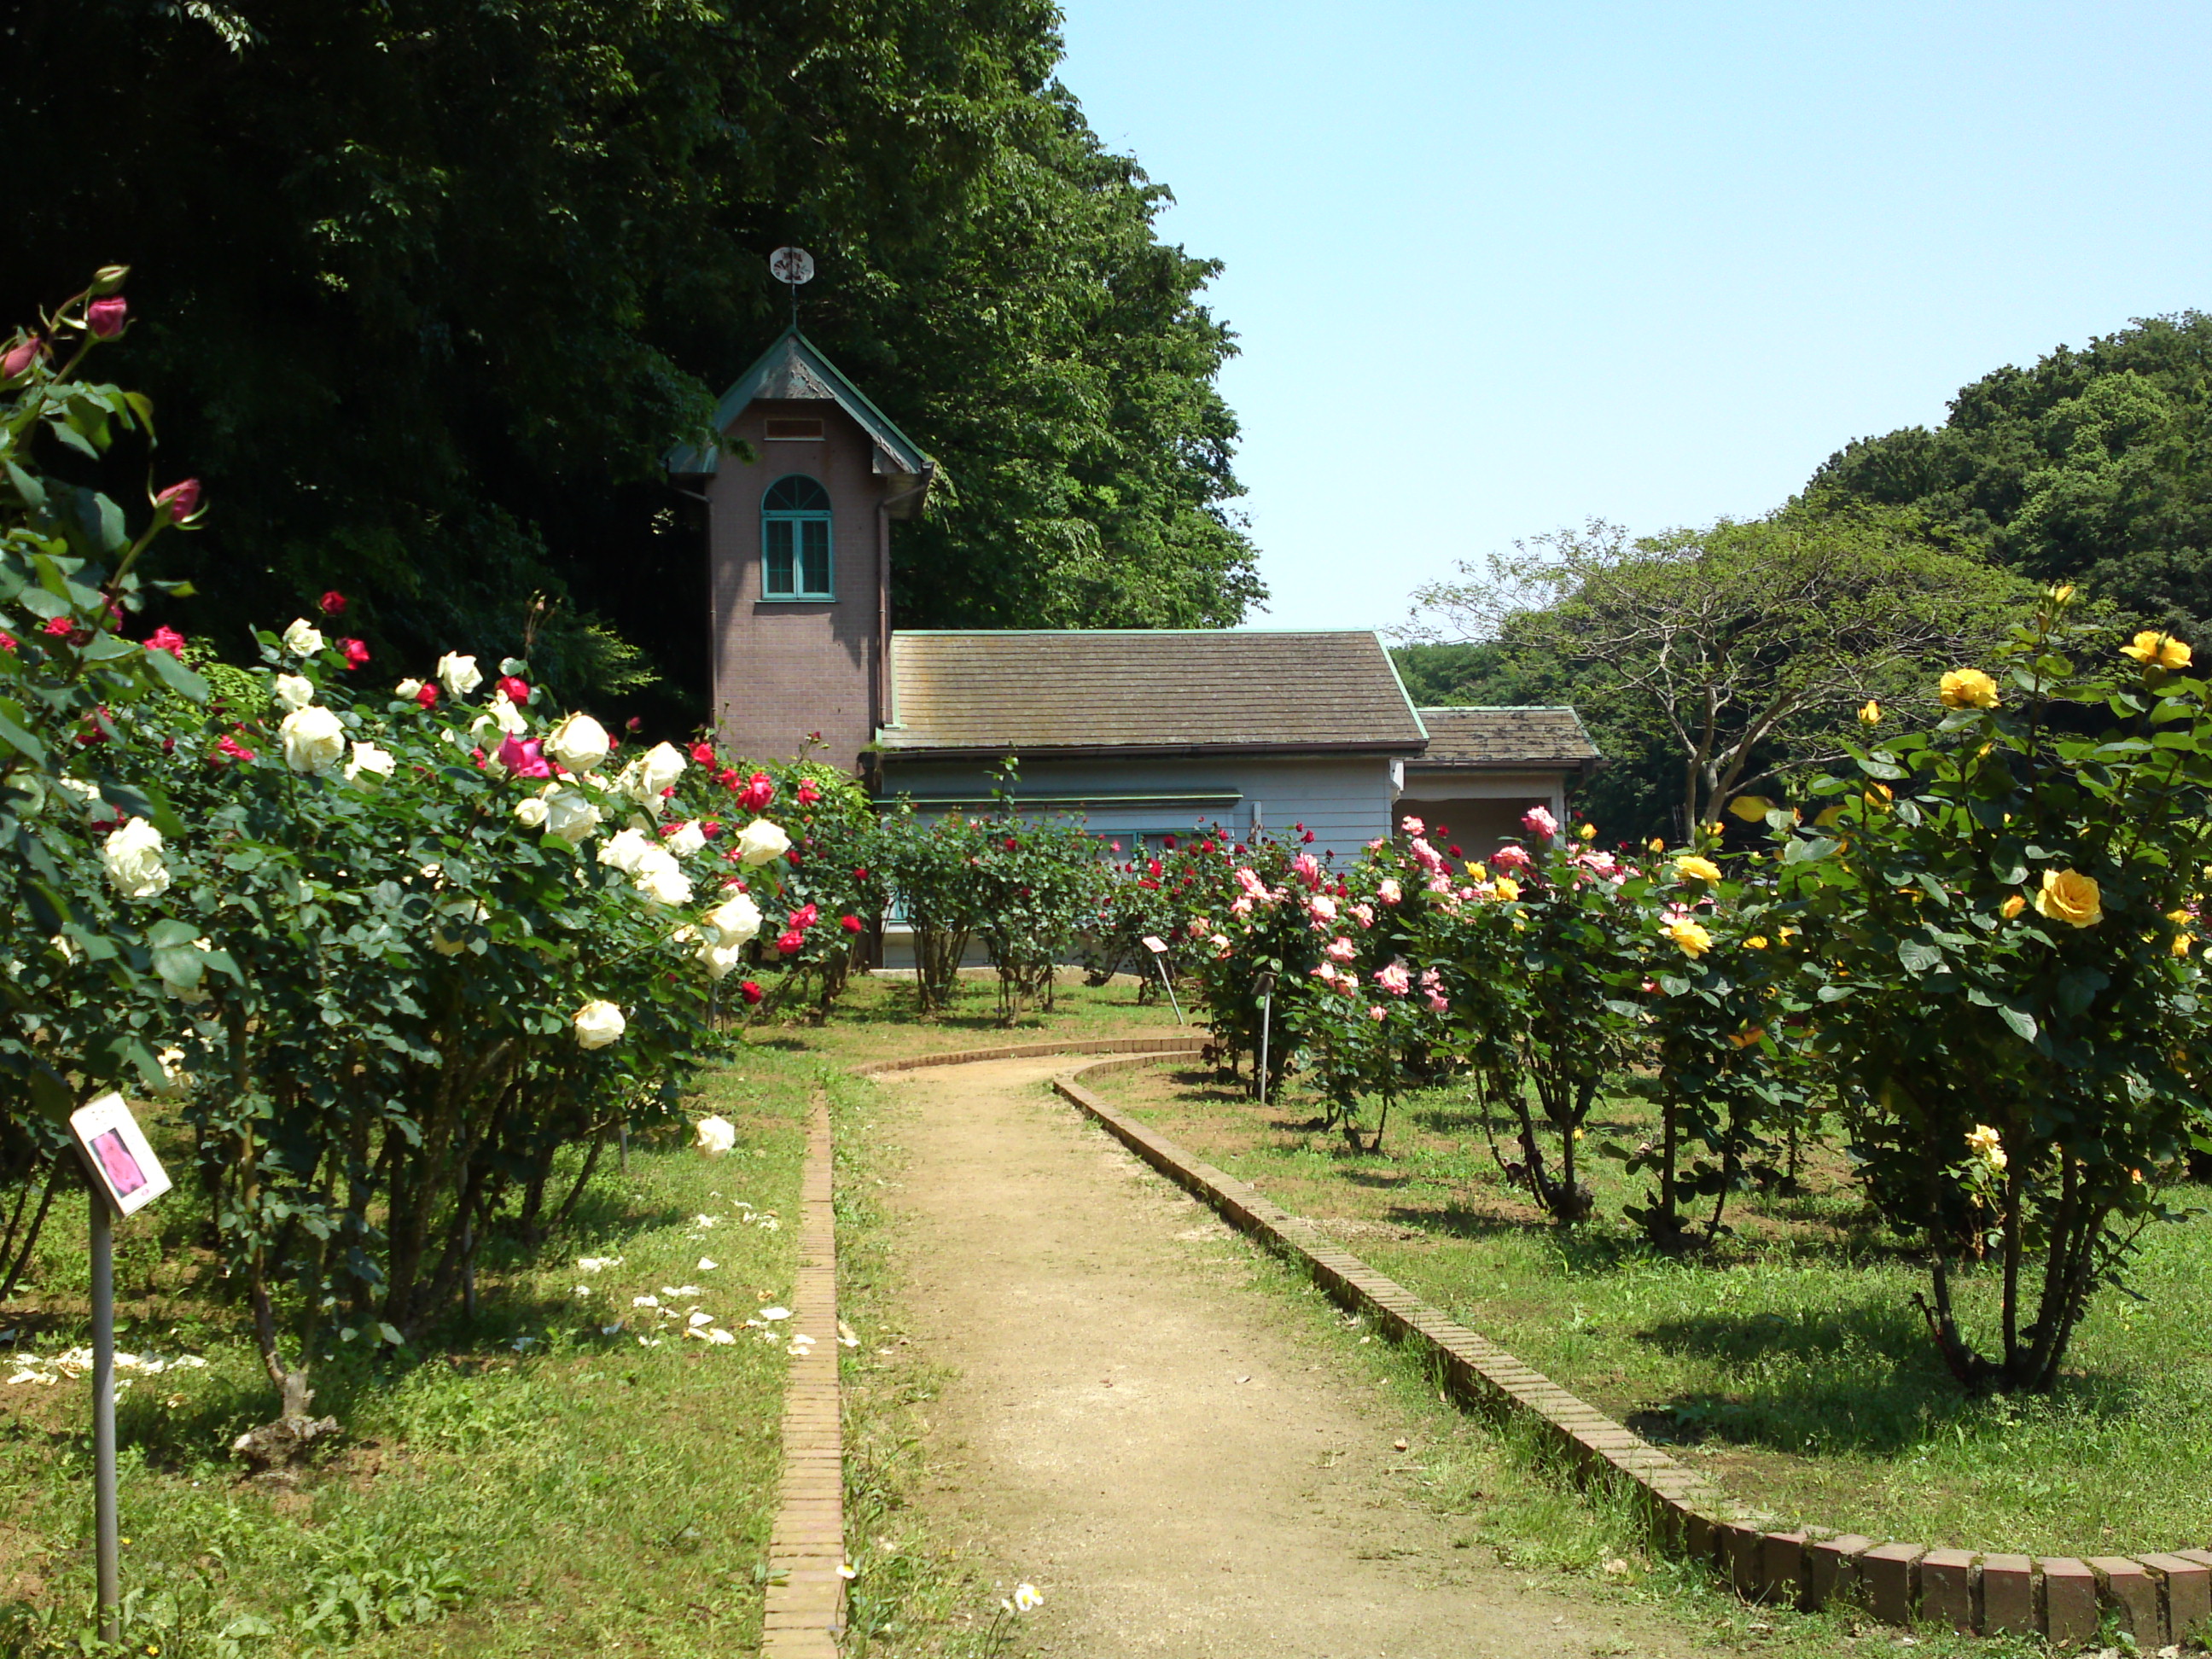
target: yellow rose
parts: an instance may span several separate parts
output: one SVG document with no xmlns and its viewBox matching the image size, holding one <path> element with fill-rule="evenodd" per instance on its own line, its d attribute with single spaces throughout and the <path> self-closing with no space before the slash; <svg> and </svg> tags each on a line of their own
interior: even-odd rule
<svg viewBox="0 0 2212 1659">
<path fill-rule="evenodd" d="M 1586 821 L 1578 826 L 1576 832 L 1578 838 L 1587 843 L 1594 841 L 1597 833 L 1594 823 Z"/>
<path fill-rule="evenodd" d="M 1765 797 L 1753 795 L 1740 796 L 1729 803 L 1729 811 L 1745 823 L 1762 823 L 1767 812 L 1771 810 L 1773 804 Z"/>
<path fill-rule="evenodd" d="M 1694 879 L 1717 884 L 1722 878 L 1722 871 L 1708 859 L 1694 854 L 1685 854 L 1677 858 L 1674 866 L 1677 880 Z"/>
<path fill-rule="evenodd" d="M 2191 665 L 2192 656 L 2191 646 L 2166 634 L 2154 630 L 2137 633 L 2131 644 L 2121 647 L 2121 653 L 2147 667 L 2167 671 L 2177 671 Z"/>
<path fill-rule="evenodd" d="M 1942 676 L 1939 684 L 1939 696 L 1945 707 L 1954 708 L 1990 708 L 1997 706 L 1999 700 L 1996 682 L 1987 674 L 1977 669 L 1965 668 L 1949 672 Z"/>
<path fill-rule="evenodd" d="M 1520 895 L 1520 885 L 1510 877 L 1498 876 L 1492 884 L 1496 898 L 1502 902 L 1512 902 L 1517 900 Z"/>
<path fill-rule="evenodd" d="M 1646 842 L 1646 851 L 1652 854 L 1659 854 L 1664 851 L 1665 843 L 1662 838 L 1655 836 Z M 2206 866 L 2207 875 L 2212 875 L 2212 866 Z"/>
<path fill-rule="evenodd" d="M 1883 712 L 1878 701 L 1870 699 L 1860 707 L 1857 712 L 1857 718 L 1862 725 L 1869 727 L 1878 725 L 1883 717 Z"/>
<path fill-rule="evenodd" d="M 1769 941 L 1764 935 L 1753 935 L 1742 941 L 1747 948 L 1763 951 L 1768 948 Z"/>
<path fill-rule="evenodd" d="M 1966 1137 L 1970 1153 L 1987 1164 L 1993 1171 L 2001 1172 L 2008 1167 L 2008 1159 L 1998 1131 L 1990 1126 L 1977 1125 Z"/>
<path fill-rule="evenodd" d="M 2039 913 L 2049 920 L 2062 921 L 2080 929 L 2094 926 L 2103 919 L 2100 886 L 2095 879 L 2069 868 L 2063 871 L 2045 870 L 2033 902 Z"/>
<path fill-rule="evenodd" d="M 2170 943 L 2170 954 L 2179 958 L 2188 956 L 2192 946 L 2192 940 L 2187 933 L 2177 933 Z"/>
<path fill-rule="evenodd" d="M 1753 1027 L 1739 1033 L 1728 1035 L 1726 1038 L 1732 1047 L 1741 1049 L 1745 1048 L 1759 1042 L 1765 1035 L 1763 1027 Z"/>
<path fill-rule="evenodd" d="M 1687 956 L 1694 959 L 1711 951 L 1712 942 L 1709 933 L 1700 924 L 1684 919 L 1669 923 L 1663 929 L 1665 935 Z"/>
<path fill-rule="evenodd" d="M 1488 879 L 1488 873 L 1486 866 L 1479 861 L 1467 866 L 1465 873 L 1474 881 L 1479 883 Z"/>
<path fill-rule="evenodd" d="M 2016 893 L 2008 896 L 2000 907 L 2002 915 L 2008 921 L 2020 915 L 2026 907 L 2027 902 L 2025 896 Z"/>
<path fill-rule="evenodd" d="M 2071 603 L 2075 595 L 2076 590 L 2075 585 L 2068 583 L 2056 586 L 2047 591 L 2047 597 L 2056 605 L 2063 606 Z"/>
</svg>

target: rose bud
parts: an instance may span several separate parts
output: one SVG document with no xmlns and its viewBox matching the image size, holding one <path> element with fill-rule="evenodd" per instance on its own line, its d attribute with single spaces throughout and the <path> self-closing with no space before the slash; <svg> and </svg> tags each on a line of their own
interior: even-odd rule
<svg viewBox="0 0 2212 1659">
<path fill-rule="evenodd" d="M 530 686 L 516 676 L 501 676 L 496 683 L 497 689 L 507 696 L 509 701 L 519 708 L 527 703 L 531 696 Z"/>
<path fill-rule="evenodd" d="M 344 595 L 336 591 L 325 592 L 319 601 L 319 607 L 325 617 L 335 617 L 343 614 L 346 609 L 348 602 Z"/>
<path fill-rule="evenodd" d="M 166 508 L 172 520 L 181 521 L 192 517 L 199 510 L 202 491 L 201 483 L 196 478 L 187 478 L 160 492 L 155 499 L 157 510 Z"/>
<path fill-rule="evenodd" d="M 87 307 L 86 321 L 90 332 L 98 338 L 107 339 L 116 337 L 123 330 L 127 316 L 127 302 L 122 295 L 117 294 L 94 300 Z"/>
<path fill-rule="evenodd" d="M 129 275 L 130 266 L 119 264 L 110 264 L 99 269 L 95 273 L 90 290 L 96 296 L 110 295 L 119 289 Z"/>
<path fill-rule="evenodd" d="M 41 337 L 33 334 L 23 338 L 0 357 L 0 379 L 12 380 L 27 373 L 45 351 L 45 343 Z"/>
</svg>

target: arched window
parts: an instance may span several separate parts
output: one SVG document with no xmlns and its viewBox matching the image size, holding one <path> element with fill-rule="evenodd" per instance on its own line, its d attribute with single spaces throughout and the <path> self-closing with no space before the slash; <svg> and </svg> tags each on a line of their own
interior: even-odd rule
<svg viewBox="0 0 2212 1659">
<path fill-rule="evenodd" d="M 776 481 L 765 491 L 762 507 L 763 598 L 769 599 L 833 599 L 832 573 L 831 501 L 827 491 L 816 479 L 792 474 Z"/>
</svg>

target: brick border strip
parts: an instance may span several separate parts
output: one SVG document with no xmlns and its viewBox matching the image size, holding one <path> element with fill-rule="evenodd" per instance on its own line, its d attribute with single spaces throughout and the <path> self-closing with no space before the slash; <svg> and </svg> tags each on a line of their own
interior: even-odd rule
<svg viewBox="0 0 2212 1659">
<path fill-rule="evenodd" d="M 1200 1054 L 1210 1042 L 1203 1035 L 1176 1032 L 1118 1038 L 1071 1042 L 1044 1042 L 933 1053 L 868 1063 L 852 1068 L 851 1075 L 866 1079 L 890 1073 L 984 1061 L 1085 1054 L 1136 1054 L 1165 1059 Z"/>
<path fill-rule="evenodd" d="M 783 1463 L 778 1511 L 771 1534 L 761 1654 L 768 1659 L 836 1659 L 844 1611 L 843 1482 L 831 1128 L 826 1097 L 817 1093 L 809 1119 L 800 1195 L 798 1260 L 789 1331 L 814 1337 L 811 1348 L 791 1357 L 781 1421 Z"/>
<path fill-rule="evenodd" d="M 1657 1547 L 1707 1566 L 1747 1599 L 1814 1610 L 1832 1601 L 1856 1606 L 1894 1626 L 1935 1620 L 1971 1634 L 2043 1634 L 2055 1643 L 2094 1640 L 2105 1607 L 2146 1648 L 2180 1641 L 2212 1617 L 2212 1551 L 2079 1559 L 1967 1552 L 1839 1534 L 1820 1528 L 1774 1529 L 1774 1517 L 1734 1503 L 1720 1488 L 1476 1334 L 1460 1326 L 1334 1244 L 1316 1226 L 1121 1114 L 1078 1081 L 1175 1058 L 1176 1050 L 1097 1061 L 1054 1079 L 1053 1087 L 1156 1170 L 1306 1270 L 1342 1303 L 1375 1316 L 1391 1337 L 1426 1349 L 1453 1393 L 1498 1420 L 1530 1424 L 1583 1482 L 1626 1483 Z"/>
</svg>

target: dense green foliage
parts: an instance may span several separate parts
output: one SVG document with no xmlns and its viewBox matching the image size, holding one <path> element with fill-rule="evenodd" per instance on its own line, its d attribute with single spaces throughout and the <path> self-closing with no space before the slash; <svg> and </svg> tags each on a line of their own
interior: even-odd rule
<svg viewBox="0 0 2212 1659">
<path fill-rule="evenodd" d="M 2141 623 L 2199 635 L 2212 616 L 2212 408 L 2208 408 L 2208 367 L 2212 367 L 2212 317 L 2192 312 L 2138 321 L 2079 350 L 2061 347 L 2028 368 L 2005 367 L 1961 389 L 1940 428 L 1911 427 L 1851 443 L 1826 461 L 1808 485 L 1808 495 L 1915 507 L 1934 525 L 1982 545 L 1993 557 L 2041 580 L 2075 580 Z"/>
<path fill-rule="evenodd" d="M 1046 0 L 846 0 L 737 8 L 721 0 L 532 0 L 489 7 L 453 0 L 248 0 L 204 8 L 156 0 L 35 1 L 14 13 L 0 137 L 20 178 L 0 303 L 15 316 L 100 259 L 131 260 L 141 382 L 192 429 L 167 434 L 175 466 L 203 475 L 222 501 L 187 564 L 203 597 L 173 619 L 244 653 L 240 617 L 288 613 L 331 586 L 355 596 L 352 622 L 380 656 L 449 649 L 529 657 L 556 693 L 612 695 L 672 675 L 664 714 L 694 706 L 704 684 L 704 557 L 691 508 L 659 473 L 665 447 L 698 434 L 714 398 L 787 321 L 787 295 L 764 268 L 769 249 L 795 240 L 818 257 L 803 318 L 809 334 L 944 465 L 951 486 L 902 552 L 896 600 L 908 623 L 1189 625 L 1235 621 L 1259 593 L 1249 544 L 1225 514 L 1234 422 L 1211 384 L 1231 341 L 1194 297 L 1213 268 L 1155 240 L 1151 218 L 1163 195 L 1128 159 L 1105 154 L 1051 74 L 1060 46 Z"/>
</svg>

